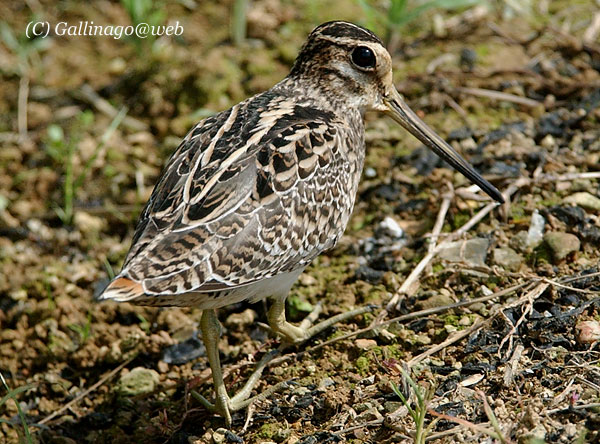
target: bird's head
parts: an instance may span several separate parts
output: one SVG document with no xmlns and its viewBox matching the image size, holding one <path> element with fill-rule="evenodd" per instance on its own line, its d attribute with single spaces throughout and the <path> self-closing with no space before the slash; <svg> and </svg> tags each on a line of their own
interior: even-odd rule
<svg viewBox="0 0 600 444">
<path fill-rule="evenodd" d="M 339 98 L 338 102 L 357 107 L 360 111 L 375 110 L 387 114 L 454 168 L 480 187 L 491 197 L 499 202 L 504 202 L 501 193 L 478 173 L 474 170 L 472 166 L 416 115 L 408 106 L 393 84 L 391 56 L 379 38 L 369 30 L 351 23 L 340 21 L 334 21 L 322 24 L 313 30 L 301 50 L 293 66 L 290 74 L 291 78 L 307 80 L 318 88 L 319 92 L 327 92 L 326 96 L 335 96 Z"/>
</svg>

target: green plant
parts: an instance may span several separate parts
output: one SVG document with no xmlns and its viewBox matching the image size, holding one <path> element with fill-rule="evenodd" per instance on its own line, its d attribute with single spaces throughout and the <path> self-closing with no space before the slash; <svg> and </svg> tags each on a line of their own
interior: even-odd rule
<svg viewBox="0 0 600 444">
<path fill-rule="evenodd" d="M 105 268 L 107 272 L 108 277 L 112 282 L 113 278 L 114 280 L 115 274 L 114 270 L 107 257 L 105 255 L 102 260 Z"/>
<path fill-rule="evenodd" d="M 63 190 L 63 201 L 62 206 L 55 206 L 56 213 L 65 225 L 70 225 L 73 219 L 74 211 L 73 205 L 77 192 L 82 186 L 93 164 L 101 150 L 126 115 L 127 108 L 123 108 L 115 117 L 101 138 L 93 153 L 83 166 L 79 174 L 75 176 L 75 156 L 83 133 L 90 127 L 94 120 L 94 114 L 90 111 L 84 111 L 78 117 L 71 131 L 71 136 L 67 138 L 62 127 L 54 124 L 50 125 L 47 130 L 46 151 L 59 168 L 63 168 L 64 177 Z"/>
<path fill-rule="evenodd" d="M 127 12 L 134 27 L 137 27 L 138 25 L 145 24 L 152 28 L 155 28 L 163 24 L 165 18 L 165 14 L 162 2 L 159 2 L 151 0 L 121 0 L 121 3 Z M 140 50 L 144 43 L 150 44 L 156 39 L 156 35 L 151 32 L 146 34 L 146 38 L 141 38 L 135 33 L 131 36 L 138 46 L 138 50 Z"/>
<path fill-rule="evenodd" d="M 425 13 L 431 10 L 440 9 L 450 11 L 469 7 L 480 3 L 484 0 L 391 0 L 386 11 L 375 5 L 374 0 L 356 0 L 362 8 L 367 18 L 367 26 L 379 30 L 385 37 L 386 43 L 392 40 L 394 33 L 398 32 L 401 28 L 405 27 L 413 22 Z"/>
<path fill-rule="evenodd" d="M 91 313 L 88 312 L 87 317 L 86 323 L 82 325 L 76 324 L 69 324 L 68 327 L 79 335 L 79 344 L 82 345 L 91 337 L 91 324 L 92 318 Z"/>
<path fill-rule="evenodd" d="M 27 37 L 25 33 L 17 36 L 7 22 L 0 21 L 0 39 L 8 49 L 18 56 L 19 62 L 17 68 L 21 70 L 21 74 L 29 70 L 32 66 L 41 66 L 41 62 L 39 52 L 47 48 L 50 42 L 43 38 L 35 38 L 31 39 Z"/>
<path fill-rule="evenodd" d="M 150 332 L 151 325 L 149 321 L 145 319 L 145 317 L 144 316 L 140 314 L 136 314 L 137 317 L 140 322 L 140 327 L 145 333 L 149 334 Z"/>
<path fill-rule="evenodd" d="M 424 444 L 428 435 L 431 431 L 438 419 L 433 420 L 426 427 L 425 421 L 428 410 L 428 405 L 432 398 L 434 393 L 434 386 L 426 388 L 420 386 L 411 378 L 410 374 L 403 369 L 401 369 L 404 378 L 407 382 L 410 390 L 414 396 L 415 400 L 414 402 L 411 401 L 412 395 L 405 396 L 401 389 L 391 381 L 391 386 L 393 391 L 401 400 L 403 404 L 408 410 L 409 414 L 415 423 L 414 444 Z"/>
<path fill-rule="evenodd" d="M 0 39 L 8 49 L 16 55 L 18 60 L 16 67 L 16 71 L 20 78 L 18 96 L 18 100 L 17 123 L 19 135 L 24 138 L 27 134 L 27 106 L 29 91 L 29 83 L 34 72 L 39 70 L 42 65 L 39 53 L 48 47 L 50 41 L 45 38 L 36 38 L 30 39 L 24 32 L 22 35 L 16 36 L 12 29 L 7 23 L 2 21 L 0 24 Z M 34 67 L 39 69 L 33 69 Z"/>
<path fill-rule="evenodd" d="M 34 388 L 33 384 L 24 385 L 13 390 L 11 390 L 6 381 L 2 373 L 0 373 L 0 378 L 4 387 L 8 393 L 0 399 L 0 407 L 4 405 L 7 401 L 11 399 L 15 402 L 23 430 L 26 443 L 31 444 L 33 442 L 28 426 L 25 415 L 22 408 L 20 404 L 17 400 L 17 396 L 22 393 Z M 11 425 L 15 425 L 7 419 L 0 418 L 0 423 L 5 423 Z"/>
<path fill-rule="evenodd" d="M 246 14 L 248 6 L 248 0 L 235 0 L 233 6 L 231 20 L 231 37 L 234 44 L 238 47 L 242 45 L 246 37 Z"/>
</svg>

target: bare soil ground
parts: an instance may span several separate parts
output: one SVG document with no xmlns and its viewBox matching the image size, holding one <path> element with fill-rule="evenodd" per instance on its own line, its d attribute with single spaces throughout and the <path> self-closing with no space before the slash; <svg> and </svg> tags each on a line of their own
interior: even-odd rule
<svg viewBox="0 0 600 444">
<path fill-rule="evenodd" d="M 357 443 L 430 442 L 598 442 L 600 394 L 600 305 L 600 16 L 595 2 L 542 1 L 516 12 L 504 1 L 454 12 L 430 11 L 387 39 L 394 59 L 396 86 L 415 110 L 507 195 L 508 204 L 493 208 L 465 181 L 393 123 L 379 116 L 368 116 L 368 157 L 354 215 L 341 243 L 310 266 L 291 291 L 288 316 L 297 322 L 320 300 L 326 316 L 371 303 L 380 307 L 284 353 L 267 368 L 257 391 L 291 379 L 292 386 L 236 414 L 230 433 L 190 395 L 194 390 L 212 399 L 210 371 L 197 333 L 200 311 L 192 309 L 156 309 L 96 302 L 94 298 L 120 266 L 129 246 L 137 217 L 165 161 L 192 124 L 274 84 L 286 74 L 309 30 L 323 21 L 340 18 L 371 25 L 383 36 L 387 29 L 371 21 L 357 2 L 253 1 L 248 12 L 248 40 L 238 47 L 228 38 L 232 2 L 183 1 L 159 8 L 161 23 L 181 23 L 184 35 L 147 39 L 54 35 L 29 41 L 23 35 L 28 22 L 37 17 L 52 23 L 90 21 L 100 24 L 129 25 L 131 20 L 122 4 L 110 2 L 30 2 L 1 3 L 0 82 L 0 372 L 5 380 L 0 397 L 0 442 L 81 443 Z M 259 358 L 279 344 L 256 324 L 265 320 L 265 305 L 237 304 L 219 312 L 225 328 L 220 345 L 229 391 L 241 386 Z"/>
</svg>

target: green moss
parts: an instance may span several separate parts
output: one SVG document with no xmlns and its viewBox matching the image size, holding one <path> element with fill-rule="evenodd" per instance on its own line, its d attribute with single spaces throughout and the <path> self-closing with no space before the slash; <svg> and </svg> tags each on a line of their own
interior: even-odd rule
<svg viewBox="0 0 600 444">
<path fill-rule="evenodd" d="M 261 426 L 258 435 L 263 438 L 267 438 L 269 439 L 276 435 L 279 429 L 280 429 L 280 425 L 277 423 L 266 423 Z"/>
<path fill-rule="evenodd" d="M 552 253 L 550 249 L 546 243 L 542 243 L 537 247 L 530 253 L 526 255 L 526 259 L 527 263 L 533 266 L 552 263 Z"/>
<path fill-rule="evenodd" d="M 367 226 L 373 221 L 376 216 L 376 214 L 365 214 L 363 215 L 359 215 L 354 217 L 354 222 L 351 227 L 351 230 L 355 232 L 362 230 L 363 228 Z"/>
<path fill-rule="evenodd" d="M 513 223 L 517 224 L 526 223 L 529 219 L 523 206 L 517 205 L 511 205 L 511 218 L 513 222 Z"/>
<path fill-rule="evenodd" d="M 540 200 L 538 204 L 538 207 L 552 207 L 561 204 L 562 200 L 559 196 L 555 195 L 552 196 L 546 199 Z"/>
<path fill-rule="evenodd" d="M 386 298 L 388 293 L 384 285 L 380 284 L 374 286 L 364 282 L 358 281 L 355 285 L 355 294 L 363 303 L 368 304 L 375 304 L 380 305 Z"/>
<path fill-rule="evenodd" d="M 364 376 L 368 373 L 370 365 L 370 363 L 369 359 L 365 356 L 360 356 L 355 362 L 355 366 L 357 370 L 360 375 Z"/>
<path fill-rule="evenodd" d="M 398 359 L 402 359 L 404 356 L 404 352 L 402 348 L 398 345 L 396 344 L 390 344 L 392 345 L 385 346 L 384 349 L 384 355 L 385 359 L 389 359 L 391 358 Z"/>
<path fill-rule="evenodd" d="M 486 44 L 479 44 L 475 49 L 475 51 L 478 57 L 480 58 L 484 58 L 489 55 L 490 51 L 490 49 L 488 45 Z"/>
<path fill-rule="evenodd" d="M 432 266 L 432 271 L 434 274 L 443 271 L 445 267 L 442 263 L 437 263 Z"/>
<path fill-rule="evenodd" d="M 452 225 L 454 229 L 457 229 L 461 227 L 471 218 L 471 214 L 464 212 L 466 213 L 457 213 L 453 218 Z"/>
<path fill-rule="evenodd" d="M 456 315 L 452 314 L 448 314 L 440 316 L 440 318 L 445 325 L 450 325 L 454 326 L 459 327 L 459 323 L 460 317 Z"/>
<path fill-rule="evenodd" d="M 295 294 L 294 294 L 287 298 L 287 307 L 290 318 L 295 319 L 312 311 L 313 307 L 311 303 L 305 300 L 306 299 Z"/>
</svg>

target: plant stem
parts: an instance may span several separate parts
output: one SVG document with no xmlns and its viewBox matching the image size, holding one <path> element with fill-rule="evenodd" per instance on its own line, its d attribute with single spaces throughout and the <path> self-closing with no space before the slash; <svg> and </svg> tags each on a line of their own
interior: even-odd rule
<svg viewBox="0 0 600 444">
<path fill-rule="evenodd" d="M 68 225 L 71 224 L 73 216 L 73 197 L 74 193 L 73 178 L 73 166 L 75 151 L 75 143 L 70 142 L 67 156 L 67 161 L 65 173 L 64 192 L 64 198 L 63 223 Z"/>
<path fill-rule="evenodd" d="M 247 0 L 235 0 L 233 7 L 232 16 L 232 27 L 231 31 L 232 35 L 232 39 L 234 43 L 238 47 L 242 45 L 246 37 L 246 15 L 248 3 Z"/>
</svg>

